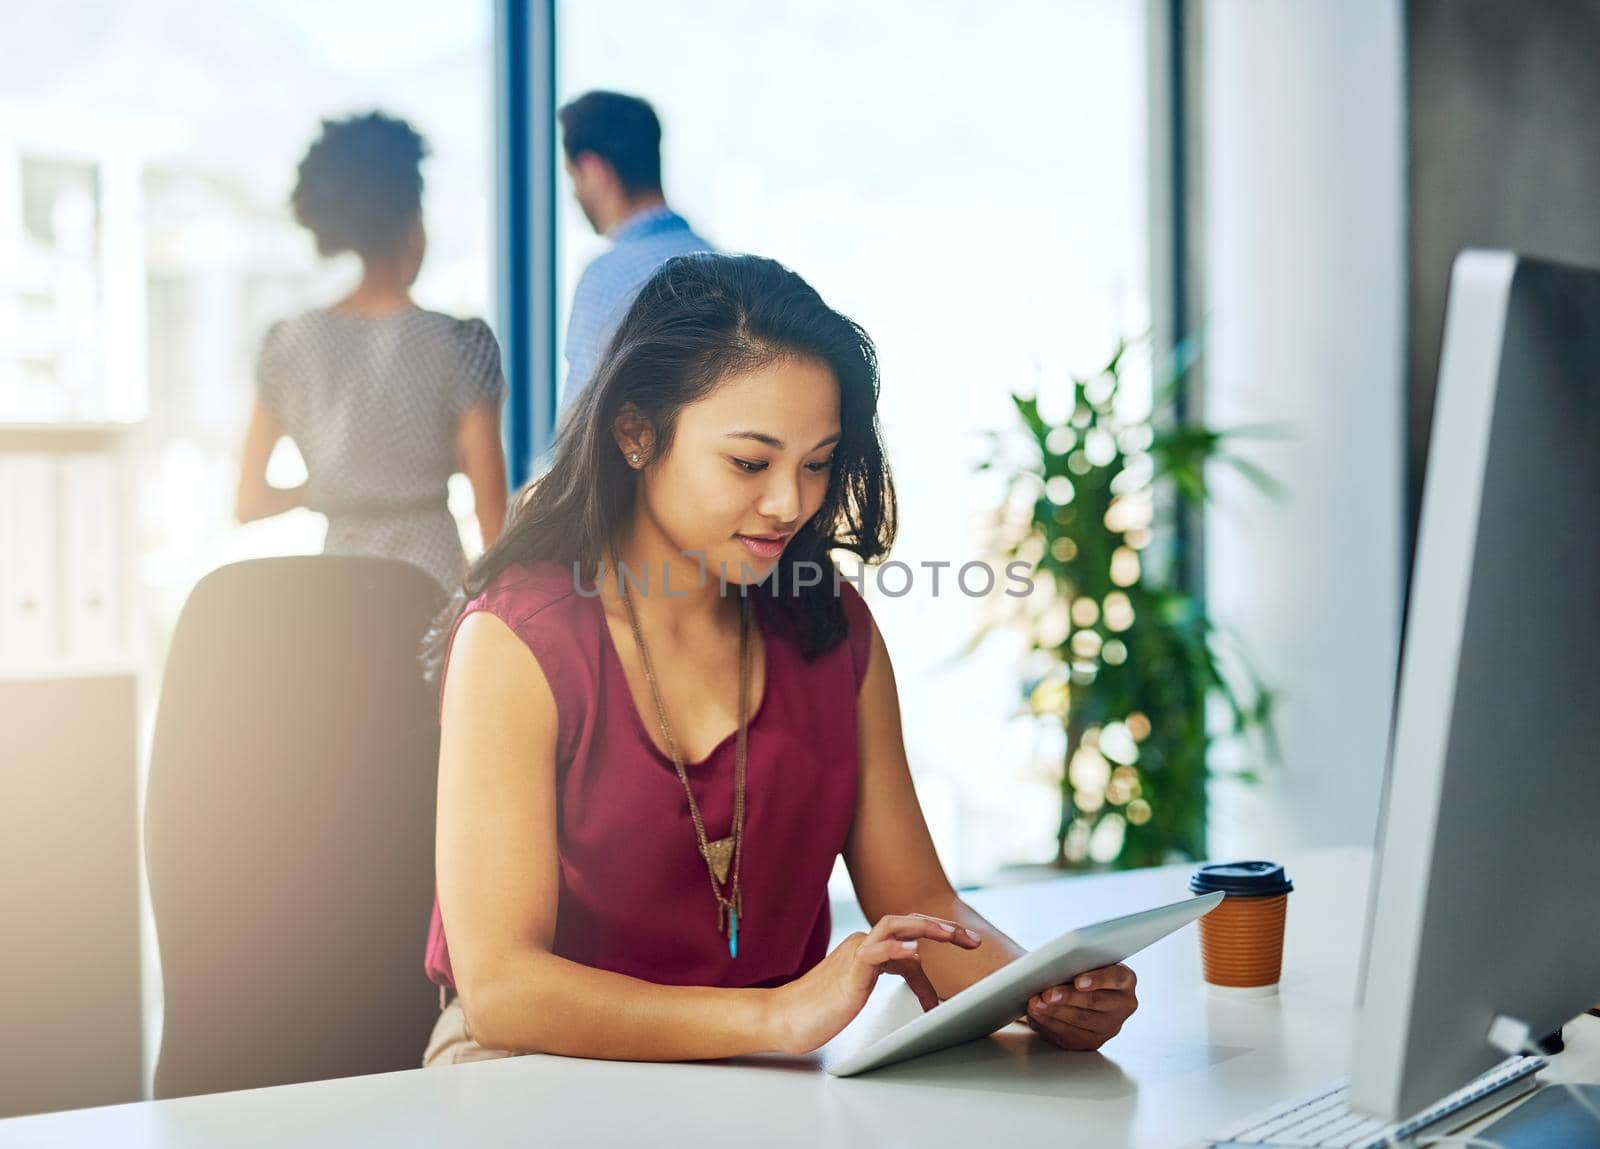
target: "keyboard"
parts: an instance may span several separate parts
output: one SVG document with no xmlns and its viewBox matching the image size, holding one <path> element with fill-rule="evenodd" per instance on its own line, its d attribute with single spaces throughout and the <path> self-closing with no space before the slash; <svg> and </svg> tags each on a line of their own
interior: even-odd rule
<svg viewBox="0 0 1600 1149">
<path fill-rule="evenodd" d="M 1535 1075 L 1545 1064 L 1544 1057 L 1518 1056 L 1507 1059 L 1466 1085 L 1403 1122 L 1385 1122 L 1348 1109 L 1348 1081 L 1339 1081 L 1308 1095 L 1274 1106 L 1214 1136 L 1209 1143 L 1215 1149 L 1228 1149 L 1235 1146 L 1300 1147 L 1304 1149 L 1377 1149 L 1404 1141 L 1447 1120 L 1449 1125 L 1434 1132 L 1458 1128 L 1536 1087 Z"/>
</svg>

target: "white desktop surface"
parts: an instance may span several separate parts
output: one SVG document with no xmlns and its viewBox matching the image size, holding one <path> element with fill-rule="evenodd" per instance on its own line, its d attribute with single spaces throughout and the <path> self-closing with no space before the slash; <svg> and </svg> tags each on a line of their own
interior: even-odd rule
<svg viewBox="0 0 1600 1149">
<path fill-rule="evenodd" d="M 1047 1144 L 1095 1149 L 1177 1149 L 1267 1106 L 1345 1075 L 1370 863 L 1365 849 L 1297 851 L 1282 858 L 1296 887 L 1290 901 L 1283 982 L 1278 997 L 1227 1001 L 1208 995 L 1201 980 L 1195 927 L 1187 927 L 1134 958 L 1141 1007 L 1123 1032 L 1098 1054 L 1066 1053 L 1047 1046 L 1024 1028 L 851 1079 L 832 1078 L 821 1069 L 826 1057 L 878 1032 L 885 1019 L 916 1004 L 898 979 L 883 977 L 864 1016 L 823 1052 L 806 1058 L 759 1057 L 719 1063 L 643 1064 L 536 1056 L 0 1121 L 0 1148 L 56 1146 L 178 1147 L 608 1145 L 777 1146 L 966 1146 Z M 974 892 L 969 901 L 1019 942 L 1036 945 L 1071 927 L 1185 897 L 1191 865 L 1120 874 L 1062 879 Z M 1600 1020 L 1584 1018 L 1568 1028 L 1569 1050 L 1546 1076 L 1600 1078 Z"/>
</svg>

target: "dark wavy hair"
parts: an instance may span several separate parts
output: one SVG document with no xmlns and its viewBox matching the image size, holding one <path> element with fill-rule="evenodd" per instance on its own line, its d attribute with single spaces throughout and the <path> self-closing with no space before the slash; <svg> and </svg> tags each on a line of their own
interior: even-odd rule
<svg viewBox="0 0 1600 1149">
<path fill-rule="evenodd" d="M 848 625 L 832 579 L 825 574 L 819 585 L 798 589 L 793 565 L 807 561 L 825 572 L 833 570 L 832 550 L 849 551 L 868 563 L 888 553 L 896 531 L 895 494 L 877 423 L 879 377 L 874 343 L 860 326 L 829 307 L 800 276 L 773 260 L 744 255 L 696 254 L 670 258 L 648 281 L 625 316 L 591 380 L 574 401 L 545 472 L 519 494 L 505 532 L 468 572 L 463 586 L 429 633 L 426 662 L 436 675 L 443 662 L 449 631 L 465 602 L 479 594 L 509 567 L 540 562 L 560 562 L 591 587 L 634 508 L 639 474 L 624 461 L 611 432 L 615 417 L 630 403 L 648 420 L 654 433 L 653 454 L 670 451 L 680 410 L 710 394 L 723 380 L 785 358 L 802 357 L 828 366 L 838 382 L 841 425 L 824 501 L 783 550 L 776 573 L 753 592 L 767 596 L 792 627 L 806 658 L 814 658 L 843 640 Z"/>
<path fill-rule="evenodd" d="M 291 199 L 295 219 L 314 235 L 319 252 L 326 257 L 351 250 L 364 258 L 381 258 L 395 253 L 421 206 L 423 182 L 420 167 L 429 150 L 423 137 L 405 121 L 375 111 L 341 120 L 322 120 L 322 132 L 301 161 Z"/>
</svg>

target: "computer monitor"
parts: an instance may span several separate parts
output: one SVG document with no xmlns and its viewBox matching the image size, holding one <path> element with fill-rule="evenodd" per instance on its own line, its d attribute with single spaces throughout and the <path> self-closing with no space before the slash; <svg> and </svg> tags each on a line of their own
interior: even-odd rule
<svg viewBox="0 0 1600 1149">
<path fill-rule="evenodd" d="M 1351 1105 L 1377 1117 L 1399 1119 L 1448 1094 L 1504 1056 L 1486 1038 L 1497 1014 L 1525 1022 L 1535 1036 L 1552 1032 L 1600 998 L 1600 273 L 1496 252 L 1471 251 L 1460 254 L 1453 269 L 1390 752 L 1389 774 L 1373 881 L 1351 1077 Z"/>
</svg>

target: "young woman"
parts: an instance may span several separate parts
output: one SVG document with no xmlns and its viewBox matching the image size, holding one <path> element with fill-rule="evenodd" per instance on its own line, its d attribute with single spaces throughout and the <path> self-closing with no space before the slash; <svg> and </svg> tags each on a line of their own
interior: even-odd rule
<svg viewBox="0 0 1600 1149">
<path fill-rule="evenodd" d="M 459 586 L 467 565 L 457 525 L 446 506 L 446 481 L 456 471 L 469 476 L 484 544 L 492 544 L 502 527 L 506 507 L 505 466 L 500 440 L 500 413 L 505 387 L 496 340 L 482 320 L 462 320 L 418 308 L 409 296 L 426 250 L 420 203 L 425 142 L 406 122 L 375 113 L 326 123 L 300 166 L 292 202 L 297 220 L 311 231 L 323 256 L 354 251 L 362 260 L 362 278 L 352 294 L 332 306 L 277 323 L 267 333 L 257 367 L 257 397 L 244 444 L 236 513 L 242 523 L 306 506 L 327 514 L 326 553 L 385 555 L 413 562 L 451 591 Z M 307 465 L 308 483 L 289 490 L 266 483 L 267 462 L 282 435 L 293 437 Z"/>
<path fill-rule="evenodd" d="M 894 497 L 876 425 L 877 373 L 871 340 L 789 270 L 754 256 L 688 255 L 671 260 L 644 286 L 563 431 L 549 472 L 523 496 L 506 533 L 471 572 L 453 622 L 434 641 L 445 658 L 437 840 L 437 899 L 425 963 L 445 1005 L 423 1063 L 429 1065 L 533 1051 L 609 1059 L 674 1060 L 817 1049 L 859 1012 L 880 973 L 902 976 L 927 1008 L 1021 954 L 1020 948 L 962 902 L 940 868 L 912 788 L 889 655 L 860 594 L 834 579 L 833 549 L 875 560 L 893 541 Z M 1029 1023 L 1065 1049 L 1094 1049 L 1116 1033 L 1135 1007 L 1133 973 L 1114 965 L 1030 1002 Z M 870 928 L 829 951 L 828 876 L 842 852 Z"/>
</svg>

